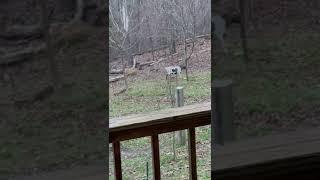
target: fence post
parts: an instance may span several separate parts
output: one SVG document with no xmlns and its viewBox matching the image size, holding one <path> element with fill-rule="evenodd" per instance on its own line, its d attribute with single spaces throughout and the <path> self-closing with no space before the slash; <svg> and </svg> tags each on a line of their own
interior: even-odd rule
<svg viewBox="0 0 320 180">
<path fill-rule="evenodd" d="M 234 116 L 233 108 L 232 91 L 232 81 L 230 80 L 215 80 L 217 81 L 213 81 L 214 97 L 214 106 L 213 110 L 215 111 L 213 116 L 211 117 L 214 117 L 212 124 L 214 131 L 215 136 L 214 141 L 215 143 L 224 145 L 223 144 L 227 141 L 232 141 L 235 139 Z"/>
<path fill-rule="evenodd" d="M 184 100 L 183 87 L 179 86 L 177 87 L 176 88 L 176 103 L 177 107 L 181 107 L 184 106 Z M 179 146 L 182 146 L 186 144 L 186 131 L 184 130 L 180 131 L 179 131 L 175 133 L 175 135 L 176 141 Z"/>
</svg>

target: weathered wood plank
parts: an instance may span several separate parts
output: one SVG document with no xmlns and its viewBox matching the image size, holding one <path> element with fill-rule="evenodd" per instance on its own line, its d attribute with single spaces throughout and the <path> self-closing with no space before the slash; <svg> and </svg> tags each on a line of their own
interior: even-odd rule
<svg viewBox="0 0 320 180">
<path fill-rule="evenodd" d="M 174 108 L 161 111 L 154 113 L 138 115 L 129 116 L 129 117 L 118 118 L 110 120 L 109 126 L 109 142 L 120 141 L 142 137 L 148 136 L 152 136 L 154 134 L 158 134 L 176 131 L 210 124 L 211 114 L 211 103 L 205 103 L 201 104 L 186 106 L 179 108 Z"/>
<path fill-rule="evenodd" d="M 270 175 L 280 171 L 284 174 L 289 171 L 296 171 L 301 170 L 306 167 L 310 168 L 319 167 L 320 161 L 320 127 L 312 130 L 274 135 L 252 139 L 240 142 L 228 143 L 223 146 L 214 145 L 213 156 L 213 177 L 217 178 L 240 177 L 240 174 L 252 175 L 260 174 L 260 178 L 264 175 Z"/>
<path fill-rule="evenodd" d="M 208 125 L 210 124 L 210 113 L 208 116 L 204 116 L 195 118 L 196 120 L 192 119 L 182 120 L 184 121 L 179 121 L 179 120 L 173 123 L 166 123 L 144 127 L 135 128 L 127 130 L 122 130 L 114 132 L 110 132 L 109 135 L 109 142 L 120 141 L 121 141 L 143 137 L 150 136 L 153 134 L 160 134 L 165 133 L 187 129 L 192 127 L 196 127 Z"/>
<path fill-rule="evenodd" d="M 135 128 L 164 123 L 172 122 L 176 120 L 183 120 L 192 118 L 198 116 L 203 116 L 203 114 L 207 114 L 210 113 L 211 107 L 211 102 L 207 102 L 209 103 L 205 103 L 185 106 L 183 107 L 167 109 L 156 112 L 151 113 L 147 113 L 116 118 L 113 118 L 109 120 L 109 132 L 112 132 L 122 130 Z"/>
</svg>

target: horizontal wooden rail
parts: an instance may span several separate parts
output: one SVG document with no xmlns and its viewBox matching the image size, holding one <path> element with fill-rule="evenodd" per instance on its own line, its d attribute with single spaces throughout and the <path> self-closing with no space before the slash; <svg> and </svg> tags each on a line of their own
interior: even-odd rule
<svg viewBox="0 0 320 180">
<path fill-rule="evenodd" d="M 196 157 L 196 151 L 195 128 L 200 126 L 209 125 L 211 121 L 211 102 L 193 105 L 176 108 L 168 109 L 152 113 L 136 115 L 118 118 L 111 119 L 109 123 L 109 142 L 113 144 L 115 176 L 116 180 L 122 180 L 121 167 L 120 142 L 121 141 L 149 136 L 151 137 L 151 141 L 153 165 L 154 177 L 155 180 L 160 180 L 161 178 L 159 150 L 159 142 L 158 135 L 162 133 L 166 133 L 186 129 L 188 129 L 189 135 L 189 144 L 188 142 L 189 155 L 190 179 L 197 180 Z"/>
<path fill-rule="evenodd" d="M 301 178 L 313 179 L 310 177 L 317 177 L 316 179 L 320 178 L 319 174 L 315 176 L 314 172 L 320 171 L 320 128 L 315 128 L 317 129 L 303 131 L 293 132 L 256 138 L 248 140 L 229 143 L 225 144 L 224 146 L 214 145 L 212 154 L 214 160 L 212 172 L 212 176 L 215 179 L 227 180 L 236 179 L 270 179 L 270 177 L 280 177 L 294 179 Z"/>
<path fill-rule="evenodd" d="M 110 119 L 109 124 L 109 142 L 120 141 L 139 138 L 147 136 L 151 136 L 154 134 L 158 134 L 181 130 L 200 126 L 209 125 L 211 116 L 211 102 L 199 104 L 186 106 L 177 108 L 173 108 L 160 111 L 154 113 L 150 113 Z"/>
</svg>

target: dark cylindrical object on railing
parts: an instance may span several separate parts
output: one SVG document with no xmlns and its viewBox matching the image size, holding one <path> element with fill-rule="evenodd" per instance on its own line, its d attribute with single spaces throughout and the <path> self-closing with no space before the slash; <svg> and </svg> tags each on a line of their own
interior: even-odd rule
<svg viewBox="0 0 320 180">
<path fill-rule="evenodd" d="M 212 123 L 215 137 L 214 136 L 213 142 L 219 144 L 224 144 L 224 142 L 228 141 L 232 141 L 235 139 L 234 116 L 233 108 L 232 91 L 232 81 L 230 80 L 216 80 L 218 81 L 213 81 L 214 98 L 213 103 L 214 103 L 213 107 L 214 113 L 212 117 L 214 118 Z"/>
<path fill-rule="evenodd" d="M 176 103 L 177 107 L 181 107 L 184 106 L 184 98 L 183 87 L 179 86 L 180 87 L 176 87 Z"/>
</svg>

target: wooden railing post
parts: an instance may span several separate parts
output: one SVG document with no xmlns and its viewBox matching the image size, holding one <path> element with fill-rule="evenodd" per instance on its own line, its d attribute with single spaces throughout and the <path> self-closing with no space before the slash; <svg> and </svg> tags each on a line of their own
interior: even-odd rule
<svg viewBox="0 0 320 180">
<path fill-rule="evenodd" d="M 188 131 L 189 141 L 188 145 L 189 155 L 189 172 L 190 180 L 197 180 L 197 171 L 196 154 L 196 143 L 195 132 L 195 128 L 189 128 Z"/>
<path fill-rule="evenodd" d="M 113 148 L 114 162 L 115 178 L 117 180 L 122 180 L 122 176 L 121 161 L 121 155 L 120 142 L 118 141 L 114 142 L 113 143 Z"/>
<path fill-rule="evenodd" d="M 214 143 L 222 144 L 226 141 L 233 141 L 235 138 L 234 121 L 233 123 L 234 118 L 232 94 L 232 81 L 230 80 L 218 80 L 220 81 L 215 81 L 213 82 L 214 90 L 214 113 L 215 117 L 213 122 L 212 123 L 214 130 L 215 134 Z"/>
<path fill-rule="evenodd" d="M 161 179 L 160 162 L 159 144 L 159 139 L 157 134 L 152 136 L 151 135 L 152 151 L 153 167 L 154 176 L 154 180 L 159 180 Z"/>
</svg>

